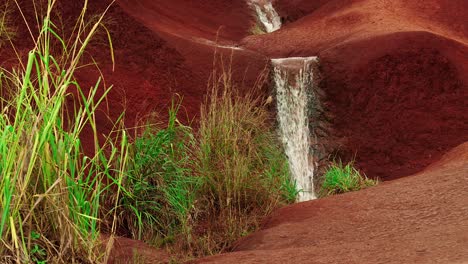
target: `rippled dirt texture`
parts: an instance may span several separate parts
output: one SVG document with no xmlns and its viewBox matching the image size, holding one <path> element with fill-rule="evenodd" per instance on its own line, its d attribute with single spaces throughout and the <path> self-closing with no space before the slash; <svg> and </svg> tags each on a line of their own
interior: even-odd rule
<svg viewBox="0 0 468 264">
<path fill-rule="evenodd" d="M 261 231 L 240 241 L 234 253 L 203 259 L 198 262 L 234 263 L 468 263 L 468 144 L 449 151 L 468 140 L 468 0 L 275 0 L 274 4 L 286 24 L 280 31 L 263 35 L 250 35 L 250 30 L 255 20 L 252 12 L 243 0 L 118 0 L 109 11 L 109 28 L 113 36 L 116 59 L 115 71 L 103 43 L 95 43 L 89 51 L 98 59 L 107 84 L 115 85 L 107 102 L 111 107 L 98 116 L 100 131 L 105 134 L 112 128 L 107 116 L 114 120 L 123 108 L 127 111 L 127 125 L 132 126 L 151 111 L 165 112 L 174 92 L 184 96 L 182 120 L 196 119 L 212 68 L 215 44 L 239 47 L 243 49 L 216 48 L 216 52 L 227 60 L 232 57 L 235 83 L 250 87 L 271 58 L 295 56 L 319 56 L 321 63 L 321 87 L 325 95 L 325 104 L 330 120 L 330 132 L 335 139 L 334 151 L 345 159 L 356 158 L 357 165 L 369 176 L 389 180 L 411 175 L 367 190 L 295 205 L 279 210 L 267 221 Z M 152 251 L 140 243 L 122 240 L 116 257 L 128 262 L 135 248 L 140 249 L 151 263 L 167 260 L 167 256 L 158 251 Z M 78 72 L 79 83 L 85 88 L 93 85 L 99 73 L 90 69 Z M 70 1 L 62 7 L 64 17 L 76 16 L 75 2 Z M 109 1 L 91 1 L 90 11 L 104 10 Z M 27 32 L 19 32 L 18 38 L 23 45 L 22 54 L 27 53 Z M 3 66 L 11 62 L 4 59 L 12 52 L 3 47 L 0 53 Z"/>
<path fill-rule="evenodd" d="M 468 139 L 468 131 L 466 104 L 468 100 L 468 24 L 466 20 L 468 2 L 463 0 L 397 1 L 366 0 L 298 1 L 279 0 L 276 5 L 286 21 L 293 19 L 278 32 L 267 35 L 246 37 L 242 42 L 245 47 L 260 51 L 272 57 L 319 55 L 323 78 L 321 86 L 327 96 L 325 103 L 331 116 L 333 134 L 341 139 L 341 145 L 337 147 L 339 153 L 349 159 L 356 157 L 357 165 L 371 177 L 378 177 L 386 180 L 405 176 L 419 171 L 439 158 L 445 152 Z"/>
<path fill-rule="evenodd" d="M 276 211 L 265 223 L 263 229 L 239 241 L 235 252 L 199 260 L 197 263 L 376 263 L 447 263 L 459 264 L 468 262 L 468 142 L 452 151 L 423 172 L 361 191 L 293 205 Z"/>
<path fill-rule="evenodd" d="M 331 132 L 336 138 L 336 151 L 343 157 L 356 157 L 357 165 L 369 176 L 389 180 L 417 173 L 438 160 L 444 153 L 468 140 L 467 107 L 468 95 L 468 30 L 466 21 L 468 2 L 461 0 L 398 1 L 358 0 L 311 1 L 305 0 L 277 0 L 275 5 L 286 24 L 282 29 L 271 34 L 250 36 L 229 32 L 219 38 L 224 44 L 239 41 L 241 47 L 269 57 L 308 56 L 318 55 L 321 60 L 322 79 L 320 84 L 326 96 L 325 105 L 330 114 Z M 278 211 L 265 225 L 264 229 L 240 242 L 235 253 L 201 260 L 198 262 L 239 263 L 312 263 L 462 263 L 468 260 L 467 165 L 467 148 L 465 144 L 424 172 L 361 192 L 295 205 Z M 149 28 L 165 31 L 167 42 L 173 42 L 189 61 L 200 52 L 185 48 L 199 45 L 198 37 L 213 39 L 213 31 L 222 24 L 245 29 L 245 20 L 240 21 L 229 12 L 219 20 L 217 15 L 205 18 L 208 13 L 189 7 L 192 17 L 200 17 L 201 26 L 188 25 L 182 29 L 176 27 L 180 22 L 167 26 L 151 16 L 142 15 L 139 19 Z M 242 9 L 243 1 L 212 1 L 204 7 L 215 10 L 232 5 Z M 159 8 L 173 8 L 172 4 L 158 1 Z M 132 8 L 125 8 L 130 13 L 139 18 Z M 151 5 L 146 1 L 135 1 L 143 5 Z"/>
</svg>

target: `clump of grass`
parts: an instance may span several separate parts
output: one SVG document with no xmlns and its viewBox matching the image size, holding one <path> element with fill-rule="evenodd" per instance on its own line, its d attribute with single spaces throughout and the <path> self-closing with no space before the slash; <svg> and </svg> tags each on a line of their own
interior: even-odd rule
<svg viewBox="0 0 468 264">
<path fill-rule="evenodd" d="M 4 43 L 14 38 L 16 34 L 16 29 L 14 26 L 11 16 L 12 9 L 11 8 L 11 1 L 6 1 L 2 4 L 0 4 L 0 49 Z"/>
<path fill-rule="evenodd" d="M 204 180 L 204 185 L 201 191 L 200 201 L 199 216 L 203 220 L 204 232 L 197 234 L 199 242 L 203 241 L 199 254 L 210 254 L 217 253 L 229 248 L 234 241 L 256 229 L 261 219 L 279 205 L 294 201 L 297 192 L 294 185 L 291 181 L 286 159 L 280 147 L 278 139 L 274 135 L 267 109 L 260 103 L 264 101 L 260 96 L 256 96 L 257 89 L 263 84 L 260 80 L 259 85 L 242 94 L 233 84 L 231 78 L 231 69 L 223 70 L 219 74 L 214 70 L 211 85 L 211 89 L 201 110 L 200 125 L 198 133 L 198 149 L 196 153 L 198 162 L 198 173 Z"/>
<path fill-rule="evenodd" d="M 267 33 L 263 26 L 260 23 L 262 22 L 257 22 L 251 26 L 250 30 L 250 34 L 255 35 L 260 35 L 265 34 Z"/>
<path fill-rule="evenodd" d="M 358 170 L 354 167 L 353 162 L 348 163 L 345 165 L 340 161 L 338 162 L 333 162 L 328 168 L 324 175 L 324 180 L 322 184 L 321 191 L 322 196 L 326 196 L 331 195 L 355 191 L 372 186 L 378 184 L 378 180 L 369 179 Z"/>
<path fill-rule="evenodd" d="M 169 110 L 169 122 L 163 127 L 148 125 L 141 135 L 132 143 L 131 165 L 127 172 L 128 178 L 122 182 L 123 195 L 120 200 L 119 213 L 120 226 L 127 230 L 133 238 L 142 239 L 158 246 L 165 245 L 182 260 L 195 256 L 204 256 L 218 253 L 229 248 L 233 242 L 255 230 L 262 218 L 280 205 L 294 202 L 298 192 L 294 183 L 291 179 L 287 160 L 270 120 L 270 115 L 260 96 L 255 96 L 255 88 L 243 94 L 236 89 L 231 81 L 231 70 L 224 70 L 219 74 L 214 71 L 210 89 L 202 106 L 198 130 L 194 134 L 191 128 L 180 123 L 176 118 L 181 102 L 174 103 Z"/>
<path fill-rule="evenodd" d="M 169 111 L 169 119 L 166 127 L 162 128 L 152 125 L 147 125 L 142 135 L 136 139 L 132 145 L 132 166 L 123 185 L 129 195 L 124 195 L 121 200 L 122 210 L 122 219 L 135 239 L 141 239 L 159 245 L 173 241 L 175 236 L 184 233 L 186 239 L 190 232 L 189 216 L 194 205 L 198 187 L 200 186 L 200 179 L 193 176 L 193 156 L 191 152 L 195 143 L 191 128 L 180 123 L 176 116 L 181 103 L 173 103 Z"/>
<path fill-rule="evenodd" d="M 0 101 L 0 245 L 0 263 L 92 263 L 105 262 L 106 257 L 100 241 L 100 218 L 103 195 L 110 187 L 104 183 L 121 183 L 126 164 L 127 142 L 125 131 L 121 132 L 118 144 L 110 139 L 103 143 L 98 141 L 95 113 L 109 91 L 107 87 L 101 97 L 96 95 L 100 86 L 100 81 L 86 93 L 74 79 L 74 73 L 80 66 L 79 62 L 98 25 L 96 23 L 85 35 L 81 16 L 75 28 L 75 37 L 67 41 L 63 39 L 54 31 L 55 27 L 49 18 L 56 1 L 49 1 L 46 14 L 43 20 L 33 49 L 29 52 L 26 67 L 10 71 L 3 69 L 3 79 L 0 85 L 8 85 L 8 95 Z M 94 155 L 84 155 L 80 136 L 86 127 L 94 138 Z M 75 104 L 71 110 L 66 101 L 74 97 Z M 55 55 L 51 47 L 55 45 L 62 48 Z M 83 10 L 87 10 L 85 0 Z M 117 187 L 117 194 L 121 190 Z"/>
</svg>

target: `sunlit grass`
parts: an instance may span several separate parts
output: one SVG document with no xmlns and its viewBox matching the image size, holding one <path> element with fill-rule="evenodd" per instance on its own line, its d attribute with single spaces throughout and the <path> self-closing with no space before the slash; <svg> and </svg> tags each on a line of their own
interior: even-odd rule
<svg viewBox="0 0 468 264">
<path fill-rule="evenodd" d="M 11 14 L 13 6 L 12 7 L 13 1 L 4 1 L 0 6 L 0 48 L 7 42 L 12 39 L 16 36 L 16 30 L 13 24 L 13 19 Z"/>
<path fill-rule="evenodd" d="M 175 100 L 169 110 L 168 122 L 163 126 L 147 125 L 140 135 L 133 140 L 128 139 L 122 116 L 115 123 L 114 134 L 103 139 L 96 122 L 96 114 L 110 92 L 110 87 L 103 87 L 103 78 L 98 79 L 93 87 L 81 87 L 74 75 L 87 61 L 97 68 L 93 59 L 85 56 L 85 51 L 100 28 L 97 45 L 107 38 L 112 55 L 111 33 L 103 22 L 104 16 L 93 16 L 87 21 L 85 15 L 88 1 L 84 1 L 84 6 L 75 25 L 70 25 L 69 30 L 63 30 L 67 25 L 57 26 L 52 20 L 56 1 L 49 0 L 45 13 L 35 14 L 40 27 L 26 25 L 33 44 L 27 58 L 18 58 L 17 69 L 0 69 L 0 221 L 0 263 L 106 263 L 112 242 L 104 246 L 100 235 L 103 230 L 112 236 L 116 232 L 160 246 L 169 246 L 188 256 L 198 256 L 218 253 L 229 248 L 239 238 L 256 229 L 262 218 L 280 205 L 294 202 L 298 190 L 290 179 L 288 164 L 271 123 L 271 118 L 255 86 L 248 93 L 240 93 L 231 80 L 231 69 L 215 70 L 210 83 L 210 90 L 201 109 L 199 125 L 196 130 L 178 121 L 177 115 L 181 102 Z M 85 132 L 93 141 L 85 153 L 81 138 Z M 266 80 L 260 78 L 259 87 Z"/>
<path fill-rule="evenodd" d="M 330 165 L 324 175 L 324 180 L 322 184 L 321 191 L 322 196 L 326 196 L 331 195 L 355 191 L 378 184 L 378 180 L 369 179 L 358 170 L 354 167 L 352 162 L 345 165 L 341 162 L 335 162 Z"/>
<path fill-rule="evenodd" d="M 294 201 L 297 194 L 295 186 L 291 180 L 286 158 L 271 125 L 270 114 L 263 103 L 264 99 L 259 92 L 265 80 L 260 78 L 256 86 L 250 88 L 248 92 L 240 92 L 231 79 L 232 70 L 228 66 L 220 65 L 220 70 L 214 70 L 210 85 L 210 90 L 202 107 L 198 135 L 199 144 L 197 153 L 198 167 L 198 173 L 204 180 L 202 191 L 200 211 L 208 225 L 206 232 L 202 233 L 199 241 L 204 241 L 200 249 L 205 254 L 211 254 L 220 252 L 229 248 L 234 241 L 256 229 L 261 219 L 280 205 Z"/>
<path fill-rule="evenodd" d="M 34 47 L 29 53 L 25 67 L 13 70 L 1 69 L 3 98 L 0 103 L 0 178 L 0 235 L 1 239 L 0 252 L 2 263 L 93 263 L 104 261 L 106 257 L 99 238 L 101 206 L 101 197 L 109 185 L 104 183 L 118 182 L 125 170 L 127 149 L 125 132 L 120 133 L 118 145 L 109 140 L 103 143 L 98 142 L 95 113 L 110 89 L 105 90 L 101 97 L 96 95 L 101 86 L 99 81 L 86 93 L 75 80 L 74 73 L 80 65 L 81 58 L 98 25 L 99 21 L 89 29 L 85 29 L 82 22 L 84 12 L 79 16 L 73 39 L 65 40 L 55 32 L 55 27 L 50 18 L 55 1 L 49 1 L 48 8 L 41 25 Z M 94 155 L 84 156 L 80 136 L 86 126 L 94 133 Z M 66 105 L 66 98 L 74 98 L 74 105 Z M 52 51 L 51 46 L 62 47 L 56 54 Z"/>
</svg>

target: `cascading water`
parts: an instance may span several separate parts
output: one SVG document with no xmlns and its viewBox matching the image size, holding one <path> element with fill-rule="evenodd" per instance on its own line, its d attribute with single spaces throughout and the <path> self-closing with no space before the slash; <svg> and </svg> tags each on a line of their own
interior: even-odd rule
<svg viewBox="0 0 468 264">
<path fill-rule="evenodd" d="M 263 25 L 266 31 L 266 32 L 270 33 L 279 29 L 280 29 L 282 24 L 279 16 L 275 9 L 273 7 L 271 2 L 266 0 L 248 0 L 248 4 L 253 7 L 256 12 L 257 16 L 259 20 Z"/>
<path fill-rule="evenodd" d="M 314 165 L 313 156 L 310 139 L 309 120 L 310 99 L 313 93 L 313 64 L 317 63 L 317 57 L 307 57 L 305 58 L 293 58 L 273 59 L 272 62 L 274 69 L 274 79 L 276 87 L 276 95 L 279 127 L 282 141 L 289 163 L 292 176 L 296 183 L 297 187 L 301 191 L 298 196 L 297 201 L 304 201 L 316 199 L 314 188 Z"/>
<path fill-rule="evenodd" d="M 313 150 L 311 146 L 311 134 L 309 128 L 309 112 L 311 108 L 311 97 L 314 93 L 313 89 L 313 65 L 318 62 L 317 57 L 313 57 L 297 58 L 292 58 L 272 59 L 272 63 L 274 68 L 274 82 L 275 80 L 279 128 L 282 141 L 289 163 L 292 176 L 300 192 L 297 198 L 298 201 L 304 201 L 316 199 L 314 188 L 314 173 L 315 167 Z M 259 22 L 261 22 L 268 33 L 275 31 L 281 28 L 281 20 L 278 14 L 272 5 L 271 0 L 247 0 L 249 5 L 254 9 L 257 15 Z"/>
</svg>

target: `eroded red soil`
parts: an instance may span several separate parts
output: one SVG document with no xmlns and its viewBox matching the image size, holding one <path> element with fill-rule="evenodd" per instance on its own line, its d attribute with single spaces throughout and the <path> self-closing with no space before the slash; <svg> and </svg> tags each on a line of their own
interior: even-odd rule
<svg viewBox="0 0 468 264">
<path fill-rule="evenodd" d="M 196 118 L 205 93 L 208 79 L 213 69 L 214 51 L 222 55 L 228 64 L 231 57 L 235 83 L 249 88 L 268 63 L 268 57 L 307 56 L 318 55 L 321 61 L 321 88 L 325 94 L 325 103 L 331 122 L 330 133 L 336 143 L 331 149 L 345 159 L 356 158 L 358 166 L 370 177 L 378 177 L 385 180 L 401 177 L 417 172 L 438 159 L 445 152 L 468 139 L 468 112 L 465 105 L 468 100 L 468 27 L 465 20 L 468 4 L 465 0 L 395 1 L 367 0 L 335 0 L 331 1 L 279 0 L 274 3 L 286 23 L 278 32 L 262 35 L 250 35 L 249 29 L 255 21 L 253 12 L 243 0 L 191 1 L 175 1 L 119 0 L 109 11 L 107 25 L 113 35 L 116 63 L 114 71 L 103 37 L 90 51 L 98 59 L 107 84 L 114 84 L 107 106 L 98 118 L 101 132 L 105 135 L 112 127 L 112 122 L 125 108 L 127 125 L 132 127 L 152 111 L 160 112 L 162 117 L 175 93 L 184 97 L 181 118 L 186 121 Z M 94 69 L 85 69 L 77 74 L 81 87 L 93 86 L 99 73 Z M 62 6 L 64 17 L 73 17 L 78 9 L 75 4 Z M 92 11 L 104 10 L 109 1 L 90 2 Z M 20 35 L 21 40 L 28 38 L 27 31 Z M 244 49 L 234 49 L 225 47 L 239 46 Z"/>
<path fill-rule="evenodd" d="M 466 263 L 468 259 L 468 165 L 468 142 L 447 153 L 441 160 L 422 172 L 406 178 L 384 183 L 372 188 L 361 191 L 293 205 L 276 211 L 265 223 L 262 229 L 240 241 L 234 252 L 199 260 L 197 263 L 382 263 Z"/>
<path fill-rule="evenodd" d="M 270 34 L 250 36 L 249 30 L 254 22 L 253 13 L 243 0 L 204 0 L 196 1 L 174 0 L 119 0 L 109 11 L 108 25 L 113 37 L 116 60 L 115 71 L 105 46 L 105 38 L 97 41 L 89 50 L 97 59 L 108 84 L 115 85 L 98 119 L 100 131 L 105 134 L 111 130 L 113 120 L 125 109 L 127 125 L 134 126 L 143 117 L 153 111 L 164 112 L 175 92 L 184 97 L 181 119 L 190 120 L 197 116 L 212 69 L 214 52 L 233 59 L 232 66 L 235 82 L 250 87 L 271 57 L 306 56 L 319 56 L 321 63 L 321 87 L 326 95 L 325 104 L 330 116 L 331 125 L 330 132 L 339 143 L 335 151 L 345 158 L 356 157 L 358 166 L 370 177 L 379 177 L 385 180 L 414 175 L 359 192 L 296 205 L 279 210 L 266 223 L 264 229 L 240 242 L 235 253 L 202 260 L 199 262 L 238 263 L 275 262 L 358 263 L 461 263 L 468 261 L 468 211 L 467 144 L 461 146 L 423 172 L 417 174 L 451 149 L 468 140 L 468 25 L 466 21 L 468 6 L 467 0 L 396 0 L 392 1 L 376 0 L 276 0 L 274 4 L 286 23 L 282 29 Z M 95 69 L 80 70 L 77 76 L 82 87 L 91 87 L 99 75 Z M 64 18 L 76 15 L 76 8 L 71 3 L 62 7 Z M 104 10 L 107 1 L 92 1 L 90 10 Z M 161 255 L 145 248 L 145 252 L 156 261 Z M 18 43 L 28 39 L 27 32 L 19 32 Z M 8 58 L 9 50 L 1 49 L 0 58 Z M 217 44 L 224 46 L 237 46 L 243 49 L 215 48 Z M 27 53 L 27 40 L 19 53 Z M 10 61 L 3 61 L 1 65 L 9 65 Z M 129 248 L 132 242 L 124 241 Z"/>
<path fill-rule="evenodd" d="M 468 25 L 466 21 L 468 2 L 463 0 L 399 1 L 389 1 L 371 0 L 295 1 L 277 0 L 278 9 L 286 21 L 293 20 L 278 31 L 271 34 L 246 37 L 241 43 L 247 48 L 257 50 L 274 57 L 318 55 L 321 60 L 322 81 L 321 86 L 326 95 L 325 104 L 331 116 L 332 134 L 342 140 L 337 148 L 342 157 L 356 158 L 358 166 L 371 177 L 379 177 L 385 180 L 401 177 L 417 172 L 436 160 L 445 152 L 468 139 L 468 119 L 466 104 L 468 100 Z"/>
</svg>

